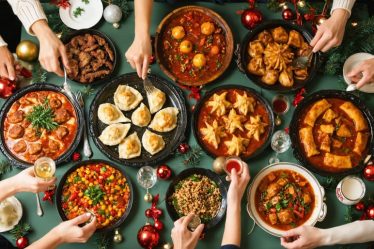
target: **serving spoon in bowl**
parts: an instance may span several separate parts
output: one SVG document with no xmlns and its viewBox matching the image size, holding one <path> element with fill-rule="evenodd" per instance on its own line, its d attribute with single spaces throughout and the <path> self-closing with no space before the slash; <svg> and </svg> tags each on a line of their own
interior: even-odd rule
<svg viewBox="0 0 374 249">
<path fill-rule="evenodd" d="M 358 89 L 356 85 L 357 84 L 348 84 L 347 88 L 346 89 L 347 93 L 348 92 L 354 91 Z"/>
</svg>

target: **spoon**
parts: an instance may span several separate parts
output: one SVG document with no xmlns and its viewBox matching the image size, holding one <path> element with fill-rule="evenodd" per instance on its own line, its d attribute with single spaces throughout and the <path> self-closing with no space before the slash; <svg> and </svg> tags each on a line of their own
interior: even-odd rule
<svg viewBox="0 0 374 249">
<path fill-rule="evenodd" d="M 43 216 L 43 209 L 42 209 L 39 197 L 39 195 L 40 194 L 36 193 L 37 207 L 37 215 L 39 216 Z"/>
<path fill-rule="evenodd" d="M 349 84 L 346 89 L 347 93 L 348 92 L 354 91 L 358 89 L 356 85 L 357 84 Z"/>
</svg>

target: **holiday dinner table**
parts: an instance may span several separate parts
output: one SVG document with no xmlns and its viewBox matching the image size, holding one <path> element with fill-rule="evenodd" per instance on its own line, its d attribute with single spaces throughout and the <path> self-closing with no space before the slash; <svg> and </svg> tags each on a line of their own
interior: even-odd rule
<svg viewBox="0 0 374 249">
<path fill-rule="evenodd" d="M 138 168 L 126 167 L 126 171 L 132 182 L 134 190 L 134 200 L 131 212 L 120 228 L 120 232 L 124 237 L 124 241 L 120 244 L 114 244 L 113 248 L 140 248 L 136 238 L 137 231 L 147 222 L 144 212 L 151 205 L 143 200 L 145 190 L 137 184 L 136 175 Z M 55 205 L 43 201 L 44 216 L 40 217 L 36 215 L 36 206 L 35 195 L 30 193 L 18 193 L 17 197 L 22 203 L 24 212 L 23 221 L 31 224 L 33 231 L 29 236 L 30 243 L 45 235 L 51 228 L 62 222 Z M 134 12 L 127 19 L 122 21 L 119 29 L 113 28 L 111 24 L 101 21 L 95 28 L 103 32 L 111 38 L 118 50 L 120 62 L 115 75 L 133 72 L 123 55 L 132 42 L 134 31 Z M 245 195 L 242 201 L 242 248 L 266 249 L 271 248 L 281 248 L 279 239 L 265 232 L 260 227 L 255 227 L 252 233 L 248 235 L 253 223 L 246 211 L 247 199 Z M 227 3 L 223 5 L 203 2 L 194 2 L 194 4 L 211 8 L 221 15 L 227 22 L 231 28 L 234 36 L 235 44 L 240 43 L 248 31 L 242 25 L 236 11 L 246 8 L 246 3 Z M 271 91 L 263 90 L 253 83 L 242 73 L 237 68 L 234 59 L 227 71 L 215 82 L 204 87 L 202 92 L 221 86 L 231 84 L 247 86 L 256 90 L 270 102 L 276 93 Z M 316 227 L 327 228 L 346 223 L 347 206 L 339 202 L 335 194 L 335 188 L 326 189 L 326 203 L 328 208 L 327 215 L 323 222 L 317 223 Z M 150 191 L 153 195 L 160 194 L 160 207 L 164 213 L 161 219 L 166 228 L 161 232 L 160 245 L 167 242 L 171 242 L 170 233 L 173 223 L 166 211 L 164 199 L 166 192 L 171 180 L 165 181 L 159 180 Z M 347 87 L 340 77 L 318 74 L 315 78 L 307 87 L 307 94 L 324 89 L 334 89 L 343 90 Z M 225 224 L 223 219 L 218 226 L 206 234 L 205 238 L 200 241 L 197 248 L 219 248 Z M 162 3 L 154 3 L 151 31 L 153 33 L 164 16 L 179 6 Z M 269 146 L 260 156 L 248 162 L 252 178 L 264 167 L 268 164 L 268 160 L 274 153 Z M 174 176 L 188 167 L 184 165 L 182 158 L 173 156 L 164 162 L 171 167 Z M 74 244 L 61 246 L 61 248 L 96 248 L 94 235 L 86 244 Z M 280 19 L 280 13 L 276 14 L 268 10 L 265 4 L 258 4 L 258 8 L 263 12 L 265 19 Z M 203 153 L 200 163 L 196 167 L 211 169 L 213 159 L 207 155 Z M 293 105 L 283 118 L 282 125 L 275 128 L 279 130 L 288 127 L 294 110 Z M 298 163 L 294 157 L 291 148 L 286 152 L 279 155 L 280 161 Z M 61 165 L 57 168 L 56 176 L 59 180 L 65 172 L 75 163 L 71 161 Z M 374 110 L 374 99 L 372 95 L 361 93 L 359 95 L 371 110 Z M 99 151 L 90 137 L 90 143 L 93 150 L 93 158 L 109 160 L 103 153 Z M 190 123 L 187 130 L 187 141 L 190 146 L 198 146 L 191 130 Z M 49 73 L 47 82 L 62 86 L 63 79 Z M 96 93 L 103 85 L 92 87 L 96 92 L 86 97 L 86 113 Z M 374 194 L 374 183 L 364 180 L 368 196 Z M 166 78 L 156 63 L 150 67 L 153 74 Z M 83 90 L 83 86 L 70 81 L 69 84 L 74 91 Z M 191 116 L 191 108 L 196 102 L 192 99 L 188 99 L 189 116 Z M 5 174 L 3 178 L 9 177 L 18 173 L 19 169 L 15 169 L 9 173 Z M 22 39 L 36 40 L 23 31 Z M 350 245 L 349 248 L 367 248 L 367 245 Z M 292 102 L 295 93 L 285 93 Z M 12 241 L 10 233 L 4 233 L 5 237 Z M 317 176 L 322 184 L 327 179 Z M 81 145 L 78 151 L 83 151 Z M 332 248 L 341 248 L 339 245 Z M 5 159 L 2 154 L 0 159 Z M 0 104 L 5 102 L 1 99 Z"/>
</svg>

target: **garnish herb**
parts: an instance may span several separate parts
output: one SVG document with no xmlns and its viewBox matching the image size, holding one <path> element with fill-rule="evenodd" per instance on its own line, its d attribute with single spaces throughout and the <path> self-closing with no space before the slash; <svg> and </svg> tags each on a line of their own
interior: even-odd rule
<svg viewBox="0 0 374 249">
<path fill-rule="evenodd" d="M 94 185 L 96 186 L 91 186 L 87 189 L 85 190 L 84 195 L 89 197 L 92 201 L 94 205 L 95 205 L 100 202 L 103 198 L 104 197 L 104 193 L 100 187 L 99 185 Z"/>
<path fill-rule="evenodd" d="M 77 17 L 82 15 L 82 14 L 85 10 L 83 8 L 79 7 L 77 7 L 73 12 L 74 17 L 77 18 Z"/>
<path fill-rule="evenodd" d="M 51 131 L 57 128 L 58 127 L 58 123 L 53 120 L 55 115 L 53 109 L 50 107 L 48 99 L 44 99 L 46 100 L 40 105 L 34 106 L 31 112 L 29 112 L 26 116 L 26 118 L 37 131 L 39 133 L 40 133 L 40 129 L 45 129 L 49 131 Z"/>
</svg>

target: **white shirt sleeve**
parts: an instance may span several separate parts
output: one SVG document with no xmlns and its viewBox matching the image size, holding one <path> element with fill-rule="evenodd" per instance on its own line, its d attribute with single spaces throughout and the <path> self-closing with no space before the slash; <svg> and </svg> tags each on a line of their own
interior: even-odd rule
<svg viewBox="0 0 374 249">
<path fill-rule="evenodd" d="M 5 46 L 7 46 L 7 44 L 0 35 L 0 47 Z"/>
<path fill-rule="evenodd" d="M 333 0 L 332 8 L 330 13 L 337 9 L 343 9 L 347 10 L 351 15 L 351 11 L 356 0 Z"/>
<path fill-rule="evenodd" d="M 374 241 L 374 220 L 366 220 L 362 221 L 357 221 L 343 225 L 324 230 L 327 240 L 327 245 L 343 244 L 358 243 L 363 243 L 371 241 Z"/>
<path fill-rule="evenodd" d="M 43 10 L 41 3 L 37 0 L 7 0 L 11 6 L 15 15 L 19 18 L 27 32 L 32 35 L 33 35 L 32 31 L 30 29 L 33 24 L 37 21 L 42 19 L 47 20 L 47 18 Z"/>
</svg>

